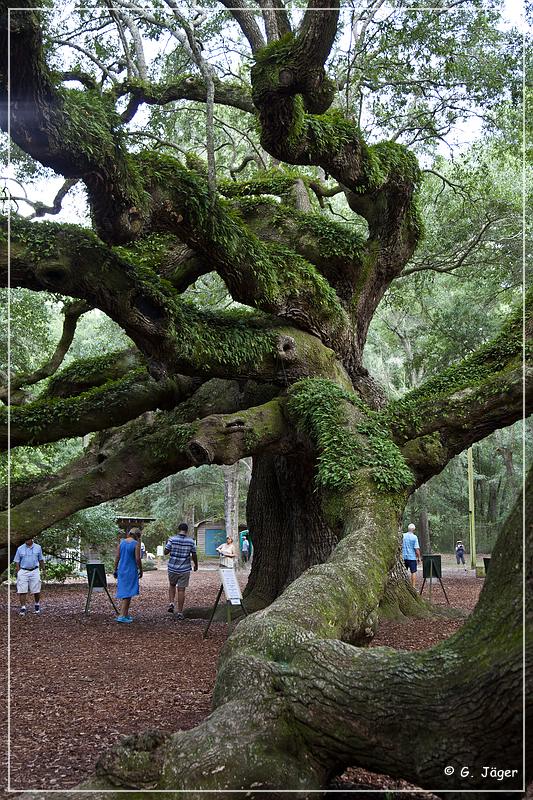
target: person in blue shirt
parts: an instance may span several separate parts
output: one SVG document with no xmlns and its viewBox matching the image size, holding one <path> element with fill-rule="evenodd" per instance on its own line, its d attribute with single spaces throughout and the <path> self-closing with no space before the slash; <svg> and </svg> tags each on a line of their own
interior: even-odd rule
<svg viewBox="0 0 533 800">
<path fill-rule="evenodd" d="M 416 587 L 416 581 L 417 563 L 420 563 L 421 559 L 419 542 L 417 537 L 414 532 L 416 527 L 412 522 L 408 526 L 408 531 L 403 534 L 402 551 L 402 555 L 404 562 L 405 568 L 410 571 L 411 586 Z"/>
<path fill-rule="evenodd" d="M 246 535 L 242 536 L 241 549 L 243 563 L 248 563 L 250 556 L 250 543 Z"/>
<path fill-rule="evenodd" d="M 40 567 L 44 570 L 45 563 L 41 546 L 33 541 L 33 537 L 25 541 L 25 543 L 18 547 L 14 558 L 14 562 L 16 566 L 16 584 L 20 605 L 20 615 L 25 617 L 26 611 L 26 595 L 29 592 L 34 594 L 34 610 L 36 614 L 40 614 L 40 602 L 41 578 Z"/>
<path fill-rule="evenodd" d="M 177 534 L 170 537 L 165 545 L 164 553 L 170 556 L 168 563 L 169 595 L 169 603 L 168 612 L 174 614 L 174 602 L 177 589 L 177 608 L 176 619 L 184 619 L 183 611 L 186 587 L 188 587 L 191 570 L 191 559 L 194 565 L 194 571 L 198 571 L 198 563 L 195 540 L 188 536 L 188 525 L 184 523 L 179 523 Z"/>
</svg>

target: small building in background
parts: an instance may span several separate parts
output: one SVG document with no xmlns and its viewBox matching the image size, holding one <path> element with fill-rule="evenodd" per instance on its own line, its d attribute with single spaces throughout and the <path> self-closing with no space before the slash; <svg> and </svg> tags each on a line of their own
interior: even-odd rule
<svg viewBox="0 0 533 800">
<path fill-rule="evenodd" d="M 202 522 L 197 526 L 195 535 L 198 553 L 210 557 L 219 557 L 216 548 L 226 540 L 225 520 L 216 520 L 214 521 L 206 521 Z M 239 539 L 234 542 L 236 548 L 239 549 L 242 538 L 242 533 L 245 529 L 249 537 L 246 525 L 239 525 Z"/>
<path fill-rule="evenodd" d="M 224 520 L 220 520 L 209 522 L 203 522 L 196 528 L 196 541 L 198 553 L 206 556 L 215 557 L 219 557 L 216 549 L 219 545 L 225 542 L 226 537 L 225 524 Z"/>
<path fill-rule="evenodd" d="M 115 519 L 117 524 L 120 529 L 126 533 L 132 528 L 137 527 L 143 530 L 143 528 L 151 522 L 155 521 L 156 518 L 142 517 L 135 517 L 117 516 Z"/>
</svg>

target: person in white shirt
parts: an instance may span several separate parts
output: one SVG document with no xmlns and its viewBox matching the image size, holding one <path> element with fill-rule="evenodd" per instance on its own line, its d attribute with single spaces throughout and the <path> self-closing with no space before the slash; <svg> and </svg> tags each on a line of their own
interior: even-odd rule
<svg viewBox="0 0 533 800">
<path fill-rule="evenodd" d="M 216 548 L 220 555 L 220 567 L 229 568 L 234 568 L 235 559 L 236 555 L 232 536 L 226 536 L 226 542 Z"/>
<path fill-rule="evenodd" d="M 17 549 L 14 559 L 16 567 L 16 579 L 17 593 L 19 597 L 20 607 L 20 616 L 26 615 L 26 596 L 29 591 L 34 594 L 34 610 L 36 614 L 40 614 L 40 602 L 41 580 L 40 567 L 44 569 L 45 563 L 41 546 L 33 541 L 31 537 Z"/>
</svg>

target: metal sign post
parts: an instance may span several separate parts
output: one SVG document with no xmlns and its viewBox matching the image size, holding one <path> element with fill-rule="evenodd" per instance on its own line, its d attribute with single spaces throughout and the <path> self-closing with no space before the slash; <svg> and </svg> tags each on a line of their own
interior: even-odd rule
<svg viewBox="0 0 533 800">
<path fill-rule="evenodd" d="M 248 613 L 243 603 L 241 590 L 234 570 L 231 568 L 219 568 L 219 573 L 221 581 L 221 585 L 207 626 L 203 636 L 204 640 L 206 638 L 221 597 L 223 591 L 226 598 L 226 621 L 229 629 L 232 621 L 231 610 L 232 606 L 239 606 L 245 615 Z"/>
<path fill-rule="evenodd" d="M 119 611 L 111 596 L 107 587 L 107 582 L 104 563 L 88 563 L 86 565 L 88 581 L 89 581 L 89 589 L 85 607 L 84 613 L 88 615 L 92 593 L 95 588 L 103 588 L 107 595 L 109 600 L 115 611 L 118 615 Z"/>
</svg>

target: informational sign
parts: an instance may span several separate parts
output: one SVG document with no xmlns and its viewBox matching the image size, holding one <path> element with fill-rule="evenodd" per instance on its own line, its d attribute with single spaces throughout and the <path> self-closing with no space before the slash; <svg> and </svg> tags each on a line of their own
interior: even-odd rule
<svg viewBox="0 0 533 800">
<path fill-rule="evenodd" d="M 85 607 L 85 613 L 87 614 L 89 610 L 92 593 L 98 591 L 104 591 L 115 611 L 118 615 L 118 610 L 108 590 L 105 569 L 105 565 L 102 563 L 87 563 L 86 565 L 88 582 L 89 582 L 89 589 Z"/>
<path fill-rule="evenodd" d="M 107 586 L 105 567 L 103 563 L 87 563 L 86 565 L 88 581 L 93 589 L 100 588 L 106 588 Z"/>
<path fill-rule="evenodd" d="M 157 557 L 163 557 L 164 553 L 164 549 L 163 545 L 157 545 L 156 552 Z"/>
<path fill-rule="evenodd" d="M 423 555 L 423 578 L 442 578 L 441 555 L 431 554 L 433 555 Z"/>
<path fill-rule="evenodd" d="M 230 568 L 225 569 L 220 567 L 219 573 L 225 596 L 227 601 L 228 601 L 233 605 L 241 605 L 242 595 L 240 587 L 234 570 Z"/>
</svg>

